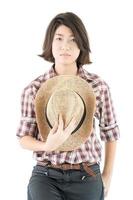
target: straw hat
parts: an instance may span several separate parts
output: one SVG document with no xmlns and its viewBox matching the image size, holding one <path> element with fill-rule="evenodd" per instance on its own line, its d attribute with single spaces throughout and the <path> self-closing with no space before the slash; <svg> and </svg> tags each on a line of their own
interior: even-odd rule
<svg viewBox="0 0 133 200">
<path fill-rule="evenodd" d="M 76 128 L 72 132 L 68 139 L 60 146 L 55 150 L 62 151 L 70 151 L 78 148 L 83 143 L 87 140 L 91 133 L 93 125 L 93 118 L 95 110 L 95 96 L 93 91 L 89 83 L 83 79 L 77 76 L 73 75 L 60 75 L 49 79 L 42 84 L 36 95 L 35 102 L 35 109 L 37 122 L 39 131 L 44 141 L 46 141 L 48 135 L 50 131 L 54 124 L 58 119 L 59 114 L 61 113 L 63 118 L 64 124 L 64 129 L 68 125 L 74 114 L 76 117 Z"/>
</svg>

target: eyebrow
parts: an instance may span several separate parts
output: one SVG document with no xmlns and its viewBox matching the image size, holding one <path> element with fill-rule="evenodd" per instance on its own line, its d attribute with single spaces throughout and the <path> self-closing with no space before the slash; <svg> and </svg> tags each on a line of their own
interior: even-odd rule
<svg viewBox="0 0 133 200">
<path fill-rule="evenodd" d="M 54 35 L 61 36 L 65 36 L 63 34 L 57 33 Z M 72 35 L 71 33 L 70 37 L 74 37 L 73 33 Z"/>
</svg>

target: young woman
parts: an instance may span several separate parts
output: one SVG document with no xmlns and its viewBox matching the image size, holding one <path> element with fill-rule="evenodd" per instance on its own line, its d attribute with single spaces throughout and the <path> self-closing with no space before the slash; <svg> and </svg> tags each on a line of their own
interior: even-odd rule
<svg viewBox="0 0 133 200">
<path fill-rule="evenodd" d="M 116 148 L 116 142 L 119 137 L 119 130 L 117 125 L 109 88 L 106 82 L 99 77 L 98 75 L 90 73 L 83 68 L 83 65 L 91 63 L 90 58 L 90 48 L 87 33 L 83 23 L 79 17 L 73 13 L 69 12 L 65 13 L 61 13 L 54 17 L 50 23 L 47 30 L 43 46 L 43 51 L 40 56 L 46 60 L 53 63 L 52 68 L 31 82 L 24 90 L 22 94 L 22 118 L 17 133 L 20 144 L 24 149 L 32 150 L 37 163 L 33 170 L 28 186 L 28 200 L 82 200 L 103 200 L 109 189 L 111 179 Z M 34 101 L 37 93 L 42 84 L 49 79 L 61 75 L 73 75 L 78 76 L 87 81 L 93 88 L 96 98 L 96 109 L 93 121 L 93 129 L 91 134 L 87 141 L 78 148 L 71 151 L 55 151 L 69 137 L 75 126 L 75 119 L 71 120 L 67 128 L 64 128 L 64 126 L 61 114 L 58 121 L 51 129 L 45 142 L 43 141 L 37 125 Z M 99 119 L 100 137 L 105 143 L 105 158 L 103 172 L 100 171 L 101 151 L 101 145 L 95 131 L 95 119 Z"/>
</svg>

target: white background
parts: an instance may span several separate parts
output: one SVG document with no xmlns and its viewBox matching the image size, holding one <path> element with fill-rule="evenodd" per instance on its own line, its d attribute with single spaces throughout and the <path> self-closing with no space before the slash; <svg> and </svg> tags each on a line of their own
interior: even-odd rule
<svg viewBox="0 0 133 200">
<path fill-rule="evenodd" d="M 46 28 L 52 18 L 57 14 L 61 12 L 70 11 L 74 12 L 80 16 L 86 27 L 89 35 L 92 53 L 92 58 L 93 64 L 86 67 L 87 70 L 100 75 L 110 86 L 121 134 L 121 138 L 119 142 L 116 157 L 112 182 L 109 194 L 107 200 L 123 200 L 132 199 L 132 165 L 133 158 L 132 154 L 133 140 L 133 132 L 132 128 L 133 122 L 133 106 L 132 87 L 133 83 L 132 70 L 133 62 L 132 58 L 133 46 L 133 33 L 132 24 L 133 12 L 132 1 L 126 0 L 65 0 L 47 0 L 49 1 L 41 0 L 36 1 L 34 0 L 4 0 L 0 2 L 0 96 L 0 179 L 1 183 L 0 192 L 0 199 L 6 200 L 9 199 L 26 200 L 26 189 L 34 162 L 32 156 L 32 152 L 21 149 L 16 138 L 16 130 L 18 126 L 20 118 L 20 96 L 23 88 L 35 78 L 45 72 L 51 65 L 37 56 L 41 51 Z"/>
</svg>

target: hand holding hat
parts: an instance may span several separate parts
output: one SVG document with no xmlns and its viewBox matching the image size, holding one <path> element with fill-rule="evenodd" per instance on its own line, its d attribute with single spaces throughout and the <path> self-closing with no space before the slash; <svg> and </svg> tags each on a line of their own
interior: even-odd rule
<svg viewBox="0 0 133 200">
<path fill-rule="evenodd" d="M 47 151 L 53 151 L 55 150 L 65 142 L 71 134 L 76 127 L 76 119 L 77 118 L 73 117 L 70 122 L 66 128 L 64 128 L 64 124 L 63 119 L 61 114 L 59 115 L 59 119 L 57 123 L 56 121 L 53 127 L 50 131 L 47 138 L 45 145 L 45 149 L 47 149 Z"/>
</svg>

